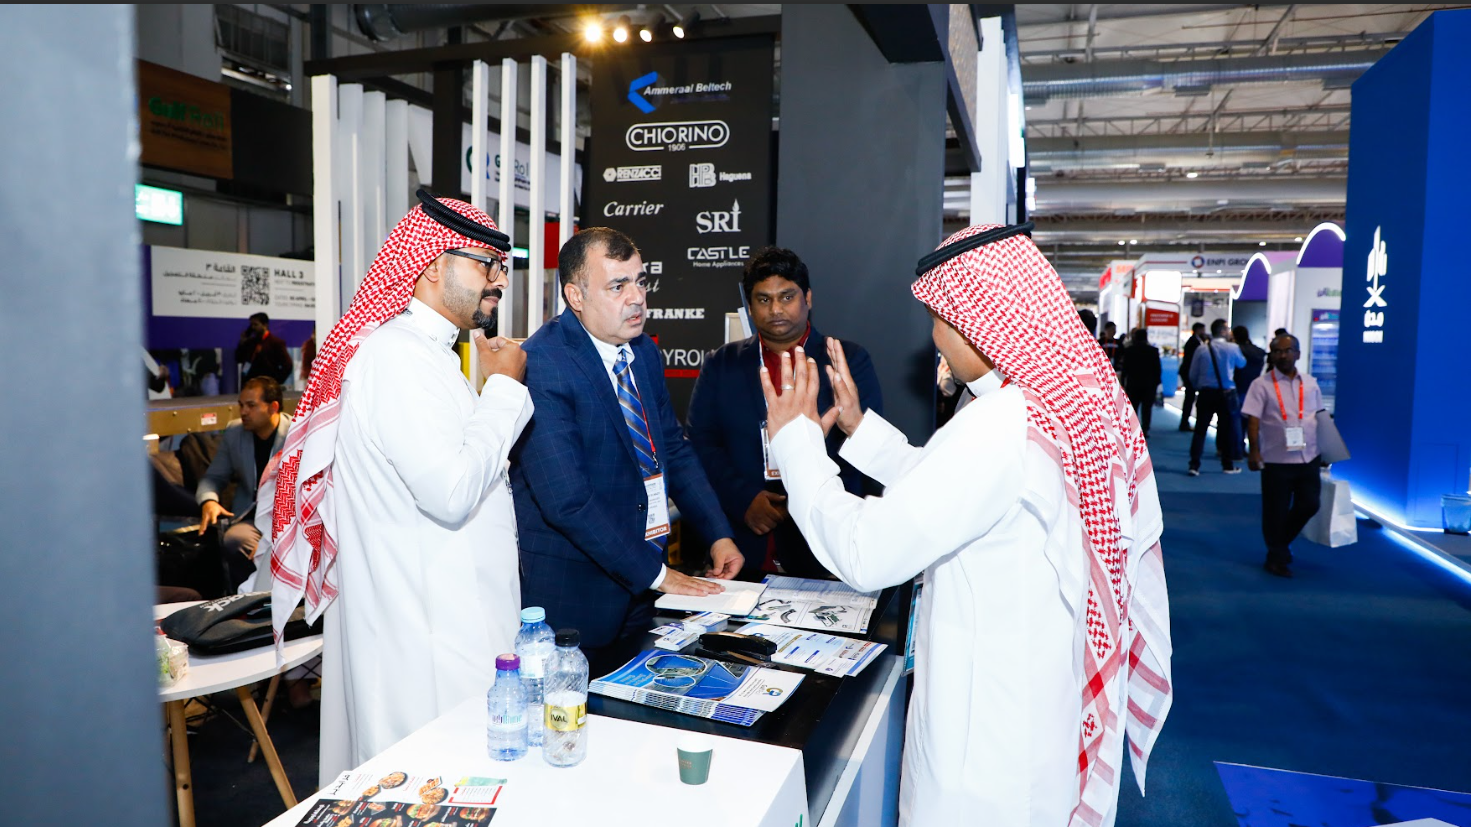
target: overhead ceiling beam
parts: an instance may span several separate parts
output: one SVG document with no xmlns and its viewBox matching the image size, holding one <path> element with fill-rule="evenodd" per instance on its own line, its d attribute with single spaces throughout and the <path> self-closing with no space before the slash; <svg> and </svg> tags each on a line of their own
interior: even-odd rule
<svg viewBox="0 0 1471 827">
<path fill-rule="evenodd" d="M 1037 179 L 1036 208 L 1034 214 L 1082 209 L 1097 210 L 1187 209 L 1192 207 L 1339 205 L 1346 203 L 1346 178 L 1292 176 L 1279 179 L 1242 178 L 1223 180 L 1150 181 L 1134 183 L 1114 182 L 1082 182 L 1043 178 Z"/>
<path fill-rule="evenodd" d="M 1172 92 L 1178 95 L 1203 95 L 1215 86 L 1272 82 L 1324 82 L 1344 87 L 1386 54 L 1388 49 L 1344 53 L 1170 61 L 1130 60 L 1073 64 L 1028 65 L 1023 67 L 1023 95 L 1030 105 L 1056 98 L 1082 98 L 1140 94 L 1147 92 Z"/>
</svg>

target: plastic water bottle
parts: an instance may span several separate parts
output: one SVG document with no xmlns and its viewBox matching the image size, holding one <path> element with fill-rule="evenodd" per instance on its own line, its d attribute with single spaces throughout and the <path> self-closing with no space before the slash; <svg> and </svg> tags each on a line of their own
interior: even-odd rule
<svg viewBox="0 0 1471 827">
<path fill-rule="evenodd" d="M 555 638 L 556 647 L 546 671 L 543 755 L 548 764 L 557 767 L 572 767 L 583 761 L 587 750 L 586 705 L 589 682 L 589 668 L 587 659 L 579 648 L 579 631 L 571 629 L 557 630 Z"/>
<path fill-rule="evenodd" d="M 496 678 L 487 695 L 488 720 L 487 725 L 488 753 L 493 760 L 514 761 L 526 755 L 528 748 L 526 708 L 526 692 L 519 673 L 519 660 L 515 654 L 502 654 L 496 658 Z"/>
<path fill-rule="evenodd" d="M 520 660 L 520 673 L 526 690 L 529 745 L 539 746 L 543 743 L 544 691 L 545 664 L 555 650 L 553 630 L 545 623 L 545 610 L 540 607 L 527 607 L 521 611 L 522 626 L 515 640 L 515 651 Z"/>
</svg>

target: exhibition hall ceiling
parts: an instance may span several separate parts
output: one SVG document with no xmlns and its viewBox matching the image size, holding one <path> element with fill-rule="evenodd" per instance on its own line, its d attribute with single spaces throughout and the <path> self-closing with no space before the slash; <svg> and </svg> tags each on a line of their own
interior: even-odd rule
<svg viewBox="0 0 1471 827">
<path fill-rule="evenodd" d="M 1036 179 L 1036 237 L 1076 294 L 1086 297 L 1109 260 L 1186 247 L 1203 250 L 1296 249 L 1298 240 L 1322 220 L 1342 221 L 1345 204 L 1351 81 L 1437 9 L 1458 7 L 1438 4 L 1112 5 L 1025 5 L 1015 5 L 1030 174 Z"/>
</svg>

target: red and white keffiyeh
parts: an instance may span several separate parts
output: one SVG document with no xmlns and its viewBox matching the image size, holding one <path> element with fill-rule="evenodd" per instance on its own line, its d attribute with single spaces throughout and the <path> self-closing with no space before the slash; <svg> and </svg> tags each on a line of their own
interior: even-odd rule
<svg viewBox="0 0 1471 827">
<path fill-rule="evenodd" d="M 1161 560 L 1159 502 L 1153 486 L 1142 486 L 1153 474 L 1147 446 L 1131 406 L 1105 354 L 1082 323 L 1057 274 L 1029 237 L 1016 234 L 968 251 L 928 269 L 911 287 L 916 297 L 962 333 L 1025 393 L 1030 437 L 1062 466 L 1069 502 L 1077 508 L 1084 545 L 1090 561 L 1078 765 L 1080 795 L 1069 825 L 1099 827 L 1116 806 L 1124 737 L 1127 732 L 1135 775 L 1143 793 L 1147 759 L 1172 702 L 1168 602 Z M 999 227 L 979 224 L 953 235 L 946 245 Z"/>
<path fill-rule="evenodd" d="M 419 275 L 446 250 L 485 247 L 485 242 L 471 239 L 434 220 L 417 204 L 391 231 L 343 317 L 333 327 L 313 361 L 310 380 L 298 404 L 282 450 L 267 467 L 258 494 L 257 526 L 271 542 L 273 632 L 279 657 L 285 623 L 304 595 L 308 622 L 314 622 L 338 595 L 334 565 L 337 553 L 333 485 L 333 468 L 343 373 L 364 340 L 383 323 L 407 308 Z M 439 202 L 475 223 L 494 229 L 496 224 L 484 212 L 462 201 L 442 197 Z"/>
</svg>

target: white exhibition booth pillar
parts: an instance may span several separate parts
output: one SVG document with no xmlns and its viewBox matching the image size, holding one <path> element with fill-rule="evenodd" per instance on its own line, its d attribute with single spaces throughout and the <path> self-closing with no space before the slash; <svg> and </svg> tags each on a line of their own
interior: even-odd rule
<svg viewBox="0 0 1471 827">
<path fill-rule="evenodd" d="M 419 181 L 445 195 L 468 191 L 469 203 L 489 213 L 490 182 L 497 178 L 495 223 L 518 245 L 515 209 L 519 203 L 529 214 L 525 287 L 517 289 L 514 254 L 508 263 L 508 285 L 497 312 L 501 335 L 528 336 L 562 307 L 560 295 L 548 302 L 544 225 L 550 212 L 559 218 L 558 245 L 572 236 L 580 170 L 573 156 L 576 145 L 576 56 L 563 52 L 558 65 L 562 75 L 559 126 L 560 158 L 547 158 L 546 57 L 530 58 L 530 146 L 516 142 L 519 65 L 509 57 L 500 64 L 499 110 L 501 129 L 496 141 L 488 130 L 491 107 L 491 66 L 480 60 L 471 65 L 471 124 L 465 127 L 466 164 L 461 182 L 432 182 L 432 112 L 357 84 L 339 84 L 335 75 L 311 77 L 314 180 L 314 244 L 317 269 L 315 322 L 320 344 L 347 308 L 388 233 L 417 202 L 412 191 L 410 162 Z M 478 359 L 469 347 L 469 374 L 479 382 Z M 496 146 L 495 169 L 490 169 L 492 143 Z"/>
</svg>

